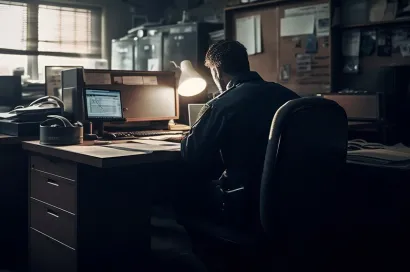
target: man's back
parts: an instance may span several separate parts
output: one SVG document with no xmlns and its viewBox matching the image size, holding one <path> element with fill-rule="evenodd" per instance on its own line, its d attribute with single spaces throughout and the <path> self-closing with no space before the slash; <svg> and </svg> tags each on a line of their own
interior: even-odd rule
<svg viewBox="0 0 410 272">
<path fill-rule="evenodd" d="M 227 180 L 224 185 L 228 189 L 234 189 L 241 186 L 249 187 L 249 182 L 254 183 L 258 183 L 261 178 L 268 139 L 272 120 L 277 110 L 284 104 L 290 100 L 298 98 L 298 95 L 286 88 L 278 84 L 263 81 L 257 73 L 252 72 L 232 81 L 230 85 L 236 86 L 229 90 L 212 104 L 214 109 L 227 117 L 225 122 L 221 144 L 220 148 L 227 174 Z"/>
<path fill-rule="evenodd" d="M 290 100 L 300 97 L 290 90 L 278 84 L 266 82 L 255 72 L 249 72 L 236 77 L 229 83 L 227 91 L 208 103 L 204 112 L 192 129 L 191 133 L 182 143 L 182 154 L 186 161 L 200 166 L 197 170 L 202 177 L 208 176 L 210 171 L 214 170 L 217 161 L 222 161 L 223 167 L 226 171 L 221 181 L 222 188 L 226 190 L 234 189 L 245 186 L 245 197 L 250 199 L 243 201 L 246 209 L 254 210 L 259 194 L 259 188 L 271 123 L 276 112 L 281 106 Z"/>
</svg>

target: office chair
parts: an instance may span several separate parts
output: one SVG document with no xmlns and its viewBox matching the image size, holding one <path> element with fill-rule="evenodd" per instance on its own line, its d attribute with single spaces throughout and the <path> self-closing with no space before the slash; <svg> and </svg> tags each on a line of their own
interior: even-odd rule
<svg viewBox="0 0 410 272">
<path fill-rule="evenodd" d="M 335 216 L 333 210 L 335 203 L 333 196 L 335 192 L 333 184 L 339 172 L 343 169 L 346 159 L 348 135 L 348 124 L 345 111 L 335 102 L 318 97 L 310 97 L 289 101 L 278 110 L 274 117 L 271 127 L 260 188 L 260 217 L 261 233 L 242 233 L 237 230 L 215 226 L 208 222 L 198 221 L 187 228 L 189 233 L 196 232 L 196 236 L 208 241 L 219 241 L 219 254 L 231 252 L 239 254 L 228 266 L 235 266 L 234 271 L 292 271 L 320 271 L 320 266 L 326 265 L 325 256 L 331 252 L 328 246 L 332 246 L 332 232 L 330 227 Z M 231 193 L 240 193 L 243 188 L 238 188 Z"/>
</svg>

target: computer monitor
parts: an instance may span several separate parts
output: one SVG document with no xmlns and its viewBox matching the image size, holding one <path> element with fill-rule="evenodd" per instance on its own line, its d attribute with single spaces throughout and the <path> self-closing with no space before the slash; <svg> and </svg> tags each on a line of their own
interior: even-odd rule
<svg viewBox="0 0 410 272">
<path fill-rule="evenodd" d="M 202 108 L 205 104 L 188 104 L 188 108 L 189 124 L 192 127 L 195 123 L 197 120 L 199 116 L 199 114 Z"/>
<path fill-rule="evenodd" d="M 76 68 L 82 68 L 78 66 L 45 66 L 45 85 L 46 95 L 53 96 L 55 96 L 61 99 L 62 99 L 62 84 L 61 73 L 64 69 L 65 70 Z"/>
<path fill-rule="evenodd" d="M 354 121 L 376 121 L 381 118 L 380 107 L 380 95 L 376 93 L 372 94 L 321 94 L 322 97 L 336 102 L 342 107 L 343 107 L 349 120 Z"/>
<path fill-rule="evenodd" d="M 22 97 L 22 90 L 21 77 L 19 76 L 0 76 L 0 102 L 1 112 L 9 111 L 10 110 L 21 103 Z"/>
<path fill-rule="evenodd" d="M 121 92 L 118 90 L 111 90 L 90 88 L 86 88 L 84 91 L 84 98 L 85 118 L 92 122 L 106 122 L 123 120 L 123 108 L 121 100 Z"/>
</svg>

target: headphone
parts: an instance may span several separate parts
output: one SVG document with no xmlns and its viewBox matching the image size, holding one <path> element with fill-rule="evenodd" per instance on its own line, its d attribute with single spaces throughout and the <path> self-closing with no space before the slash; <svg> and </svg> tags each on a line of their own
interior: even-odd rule
<svg viewBox="0 0 410 272">
<path fill-rule="evenodd" d="M 46 118 L 50 118 L 40 124 L 40 143 L 47 145 L 72 145 L 79 144 L 83 143 L 83 124 L 80 122 L 76 122 L 73 124 L 67 119 L 65 117 L 57 115 L 50 115 Z"/>
<path fill-rule="evenodd" d="M 67 119 L 65 117 L 57 115 L 50 115 L 46 117 L 52 119 L 48 119 L 40 124 L 40 127 L 61 127 L 61 124 L 63 124 L 63 127 L 83 127 L 83 125 L 82 123 L 78 121 L 73 124 Z"/>
</svg>

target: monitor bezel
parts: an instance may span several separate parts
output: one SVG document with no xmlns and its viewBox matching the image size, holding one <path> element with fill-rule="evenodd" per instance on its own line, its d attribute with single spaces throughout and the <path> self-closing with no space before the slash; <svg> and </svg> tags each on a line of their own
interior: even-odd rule
<svg viewBox="0 0 410 272">
<path fill-rule="evenodd" d="M 109 122 L 124 121 L 124 113 L 122 99 L 120 90 L 113 90 L 109 89 L 95 88 L 89 87 L 83 89 L 83 98 L 84 110 L 84 114 L 85 120 L 92 122 Z M 91 117 L 88 116 L 87 99 L 86 101 L 87 95 L 87 90 L 100 91 L 107 91 L 118 92 L 120 97 L 121 111 L 121 117 L 106 118 L 102 117 L 101 118 Z"/>
<path fill-rule="evenodd" d="M 177 90 L 175 72 L 167 71 L 139 71 L 117 70 L 109 70 L 87 69 L 83 69 L 83 74 L 85 75 L 88 73 L 110 73 L 111 78 L 123 76 L 155 76 L 159 77 L 164 75 L 173 77 L 173 82 L 172 86 L 166 86 L 168 87 L 172 87 L 174 90 L 175 111 L 175 115 L 171 116 L 149 117 L 123 117 L 128 122 L 147 122 L 166 121 L 178 119 L 180 118 L 180 96 Z M 87 84 L 85 81 L 83 86 L 87 88 L 91 88 L 94 86 L 104 89 L 104 87 L 96 85 L 91 84 Z M 123 103 L 123 107 L 127 109 L 127 105 Z M 115 86 L 115 84 L 105 86 Z M 154 85 L 150 87 L 155 87 Z"/>
</svg>

